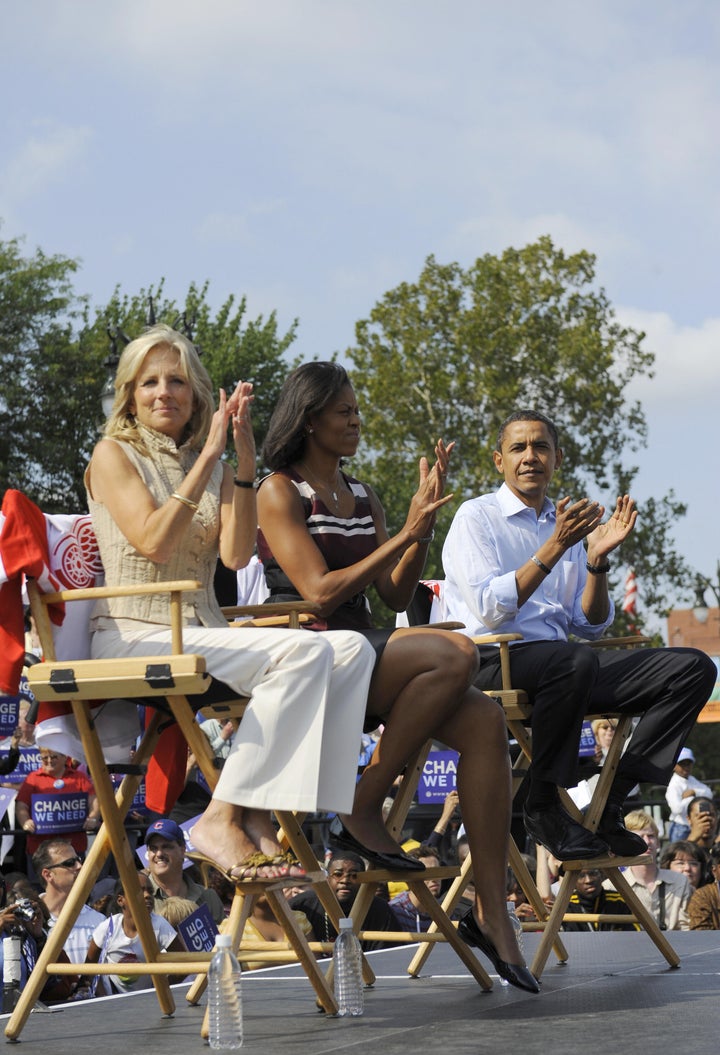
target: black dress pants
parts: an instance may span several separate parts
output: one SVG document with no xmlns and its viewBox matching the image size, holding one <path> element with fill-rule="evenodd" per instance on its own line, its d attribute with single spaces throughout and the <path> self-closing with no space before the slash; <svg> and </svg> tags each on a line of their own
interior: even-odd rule
<svg viewBox="0 0 720 1055">
<path fill-rule="evenodd" d="M 617 777 L 632 782 L 668 783 L 676 758 L 718 678 L 714 663 L 703 651 L 687 648 L 634 649 L 596 649 L 581 643 L 539 641 L 519 643 L 510 647 L 510 662 L 513 687 L 525 690 L 533 707 L 531 722 L 533 746 L 532 771 L 537 778 L 570 788 L 578 783 L 578 749 L 583 718 L 589 714 L 628 713 L 641 715 L 618 769 Z M 481 667 L 474 684 L 485 691 L 502 688 L 499 649 L 493 646 L 478 646 Z"/>
</svg>

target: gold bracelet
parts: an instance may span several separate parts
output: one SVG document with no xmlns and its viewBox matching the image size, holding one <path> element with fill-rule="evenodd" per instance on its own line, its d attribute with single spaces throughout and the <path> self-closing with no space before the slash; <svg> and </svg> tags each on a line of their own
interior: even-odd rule
<svg viewBox="0 0 720 1055">
<path fill-rule="evenodd" d="M 195 512 L 199 509 L 199 503 L 196 502 L 176 492 L 172 492 L 170 497 L 175 499 Z"/>
</svg>

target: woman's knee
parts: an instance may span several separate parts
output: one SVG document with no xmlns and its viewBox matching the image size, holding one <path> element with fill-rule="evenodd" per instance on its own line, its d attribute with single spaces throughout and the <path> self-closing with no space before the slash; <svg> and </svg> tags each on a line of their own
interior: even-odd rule
<svg viewBox="0 0 720 1055">
<path fill-rule="evenodd" d="M 474 642 L 464 634 L 455 633 L 448 635 L 455 650 L 458 654 L 456 658 L 458 663 L 460 676 L 466 679 L 465 683 L 469 685 L 473 682 L 479 670 L 479 653 Z"/>
</svg>

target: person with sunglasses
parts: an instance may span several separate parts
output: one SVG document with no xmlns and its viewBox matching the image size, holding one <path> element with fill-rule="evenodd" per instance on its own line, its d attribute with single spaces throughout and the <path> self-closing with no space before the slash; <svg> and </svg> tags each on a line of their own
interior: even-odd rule
<svg viewBox="0 0 720 1055">
<path fill-rule="evenodd" d="M 34 854 L 32 860 L 34 871 L 45 890 L 40 896 L 48 913 L 48 929 L 52 929 L 79 875 L 82 862 L 69 840 L 61 838 L 53 838 L 42 842 Z M 75 963 L 84 962 L 93 932 L 105 917 L 85 903 L 79 912 L 63 947 L 70 960 Z"/>
</svg>

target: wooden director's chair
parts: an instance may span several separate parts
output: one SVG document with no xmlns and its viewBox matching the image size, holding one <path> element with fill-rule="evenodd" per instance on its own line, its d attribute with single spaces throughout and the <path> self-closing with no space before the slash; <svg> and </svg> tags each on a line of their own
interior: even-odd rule
<svg viewBox="0 0 720 1055">
<path fill-rule="evenodd" d="M 541 976 L 552 948 L 561 964 L 569 958 L 559 935 L 575 883 L 575 874 L 590 867 L 602 869 L 631 910 L 632 915 L 622 917 L 622 923 L 635 920 L 654 943 L 671 967 L 679 967 L 679 957 L 665 937 L 651 913 L 647 910 L 624 878 L 620 869 L 631 864 L 646 863 L 651 859 L 646 855 L 631 858 L 614 856 L 563 862 L 563 879 L 552 907 L 548 909 L 514 842 L 511 837 L 509 863 L 535 914 L 542 930 L 542 936 L 530 969 L 537 978 Z M 521 749 L 513 767 L 513 794 L 517 793 L 524 774 L 524 767 L 532 761 L 532 745 L 529 727 L 532 709 L 523 690 L 512 688 L 509 651 L 510 641 L 522 639 L 520 634 L 499 634 L 474 638 L 477 644 L 497 643 L 501 651 L 502 690 L 491 690 L 487 693 L 503 705 L 508 729 Z M 610 713 L 601 716 L 617 718 L 616 730 L 587 809 L 583 814 L 563 788 L 560 793 L 563 804 L 573 817 L 593 832 L 597 830 L 624 747 L 631 734 L 634 715 Z M 449 913 L 472 878 L 472 862 L 469 854 L 459 875 L 446 895 L 443 905 Z M 633 648 L 646 644 L 648 639 L 639 634 L 625 637 L 601 639 L 592 643 L 595 647 Z M 433 947 L 429 946 L 418 951 L 407 971 L 412 975 L 417 975 Z M 598 914 L 596 922 L 613 922 L 616 918 Z M 533 924 L 526 929 L 539 929 Z"/>
<path fill-rule="evenodd" d="M 350 912 L 356 934 L 368 940 L 410 943 L 419 943 L 428 950 L 438 941 L 447 942 L 484 991 L 493 988 L 491 979 L 471 950 L 460 937 L 449 915 L 454 905 L 447 907 L 446 900 L 438 901 L 424 884 L 427 879 L 457 879 L 461 870 L 456 866 L 441 866 L 414 872 L 386 869 L 371 869 L 357 875 L 360 887 Z M 395 883 L 404 882 L 410 891 L 417 897 L 422 909 L 431 919 L 431 927 L 427 932 L 389 931 L 366 931 L 363 926 L 377 883 Z M 386 826 L 395 839 L 399 839 L 431 745 L 428 741 L 408 763 L 386 822 Z"/>
<path fill-rule="evenodd" d="M 4 1030 L 10 1041 L 18 1037 L 43 988 L 48 974 L 116 974 L 117 965 L 58 963 L 59 954 L 109 854 L 113 854 L 136 924 L 147 963 L 122 965 L 125 973 L 151 975 L 163 1015 L 172 1015 L 176 1007 L 170 989 L 170 976 L 206 973 L 211 954 L 161 953 L 142 897 L 134 855 L 123 824 L 169 714 L 177 722 L 208 777 L 217 778 L 209 745 L 196 721 L 190 697 L 205 695 L 212 681 L 203 656 L 182 652 L 182 594 L 198 590 L 201 585 L 192 580 L 114 588 L 94 587 L 42 594 L 34 582 L 28 579 L 28 597 L 45 659 L 28 670 L 28 682 L 38 702 L 69 703 L 100 806 L 102 823 L 65 904 Z M 172 654 L 118 659 L 56 659 L 49 605 L 160 592 L 168 596 L 171 620 Z M 95 724 L 94 707 L 111 698 L 157 705 L 130 765 L 122 766 L 125 775 L 116 793 Z M 282 886 L 298 884 L 296 879 L 263 879 L 243 886 L 244 893 L 259 892 L 266 894 L 292 949 L 315 990 L 319 1004 L 331 1014 L 337 1009 L 333 993 L 283 896 Z M 298 825 L 290 840 L 309 875 L 307 881 L 325 883 L 329 913 L 339 919 L 341 911 Z M 296 626 L 300 611 L 307 611 L 307 604 L 291 602 L 236 609 L 236 613 L 251 615 L 260 610 L 264 616 L 258 623 L 276 619 L 278 612 L 291 613 Z"/>
</svg>

